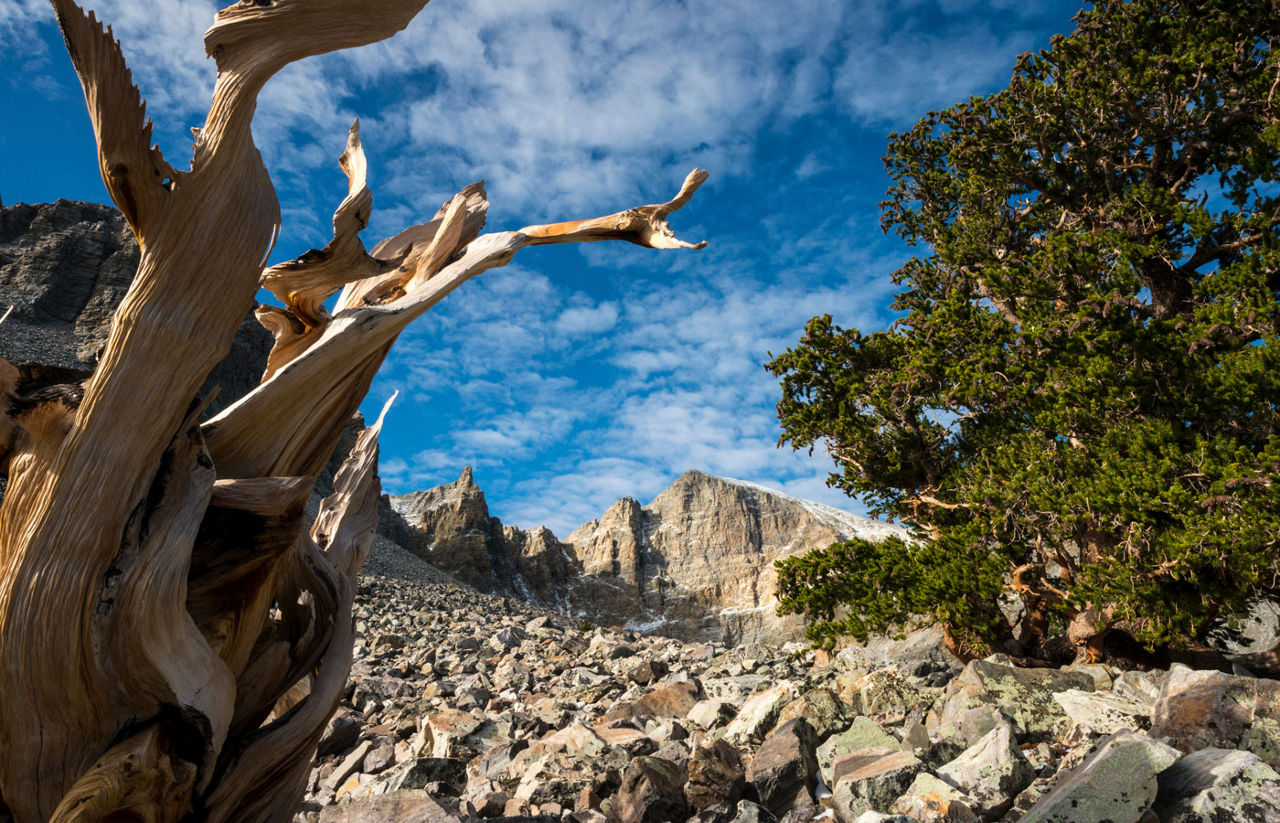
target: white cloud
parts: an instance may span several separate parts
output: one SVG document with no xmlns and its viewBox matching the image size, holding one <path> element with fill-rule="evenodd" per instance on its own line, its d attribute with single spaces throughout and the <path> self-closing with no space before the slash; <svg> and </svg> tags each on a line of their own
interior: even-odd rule
<svg viewBox="0 0 1280 823">
<path fill-rule="evenodd" d="M 330 216 L 346 185 L 336 163 L 351 120 L 359 115 L 376 199 L 369 242 L 428 216 L 451 194 L 476 178 L 486 177 L 495 228 L 597 215 L 669 197 L 693 164 L 713 169 L 713 179 L 676 221 L 681 236 L 713 241 L 704 252 L 657 256 L 622 244 L 528 251 L 519 263 L 467 284 L 403 335 L 374 386 L 375 399 L 403 389 L 383 442 L 413 443 L 395 455 L 384 448 L 383 478 L 389 491 L 402 492 L 451 481 L 470 463 L 502 519 L 525 526 L 545 523 L 562 536 L 625 494 L 647 501 L 689 467 L 737 477 L 845 507 L 853 504 L 823 484 L 830 461 L 775 448 L 777 384 L 761 363 L 795 342 L 805 319 L 828 311 L 860 329 L 882 327 L 898 252 L 880 243 L 876 209 L 883 180 L 852 178 L 840 139 L 871 123 L 875 134 L 998 82 L 1018 51 L 1042 44 L 1008 28 L 1048 13 L 1040 5 L 1010 0 L 739 0 L 629 0 L 612 4 L 578 0 L 434 0 L 407 31 L 382 44 L 292 65 L 266 86 L 255 122 L 255 136 L 278 187 L 286 219 L 280 253 L 290 254 L 327 240 Z M 210 0 L 99 0 L 100 16 L 114 24 L 171 162 L 181 166 L 212 89 L 215 68 L 203 55 L 201 37 L 217 5 Z M 0 38 L 16 41 L 49 15 L 36 0 L 0 0 Z M 810 130 L 823 136 L 773 170 L 760 142 L 810 138 Z"/>
<path fill-rule="evenodd" d="M 40 0 L 5 0 L 0 6 L 0 48 L 11 55 L 22 55 L 28 57 L 41 57 L 47 53 L 44 43 L 38 35 L 38 28 L 40 24 L 49 20 L 52 16 L 47 3 Z"/>
<path fill-rule="evenodd" d="M 322 241 L 342 183 L 334 162 L 352 118 L 363 118 L 378 204 L 404 216 L 429 214 L 440 200 L 475 179 L 486 177 L 500 222 L 555 220 L 599 205 L 604 196 L 628 204 L 667 195 L 682 171 L 697 163 L 723 174 L 750 174 L 752 150 L 762 130 L 782 128 L 839 100 L 853 116 L 873 123 L 894 122 L 978 90 L 1011 65 L 1015 51 L 1033 44 L 1023 34 L 995 35 L 981 22 L 994 7 L 1011 20 L 1035 14 L 1008 0 L 944 0 L 907 4 L 944 30 L 926 31 L 886 0 L 746 0 L 728 4 L 711 0 L 631 0 L 618 9 L 584 0 L 540 0 L 534 2 L 434 0 L 402 34 L 374 46 L 307 60 L 286 69 L 266 87 L 255 123 L 259 143 L 292 222 L 284 227 L 285 244 Z M 113 25 L 156 120 L 158 137 L 173 163 L 183 165 L 190 143 L 187 127 L 199 124 L 213 86 L 214 66 L 203 54 L 202 36 L 219 4 L 208 0 L 97 0 L 98 15 Z M 51 18 L 35 0 L 9 0 L 0 6 L 0 31 L 13 43 L 29 42 L 34 20 Z M 801 176 L 824 167 L 819 156 L 802 163 Z M 375 227 L 399 228 L 376 216 Z"/>
<path fill-rule="evenodd" d="M 606 302 L 596 305 L 571 307 L 563 311 L 555 321 L 555 330 L 568 335 L 586 335 L 597 334 L 613 327 L 619 316 L 618 305 L 613 302 Z"/>
</svg>

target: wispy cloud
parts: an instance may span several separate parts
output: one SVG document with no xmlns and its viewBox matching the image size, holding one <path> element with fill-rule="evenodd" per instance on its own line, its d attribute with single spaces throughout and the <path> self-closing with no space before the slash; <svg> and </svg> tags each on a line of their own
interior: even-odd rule
<svg viewBox="0 0 1280 823">
<path fill-rule="evenodd" d="M 503 520 L 529 526 L 544 522 L 562 536 L 625 494 L 647 501 L 688 467 L 754 481 L 838 505 L 851 504 L 824 486 L 828 460 L 775 448 L 777 385 L 761 364 L 795 342 L 806 319 L 826 311 L 861 329 L 887 324 L 891 272 L 905 251 L 883 240 L 877 224 L 884 131 L 908 124 L 926 110 L 999 86 L 1020 50 L 1043 46 L 1075 9 L 1072 2 L 1025 3 L 1014 0 L 749 0 L 727 3 L 710 0 L 434 0 L 406 31 L 383 44 L 293 65 L 266 87 L 255 123 L 256 138 L 276 181 L 286 219 L 279 254 L 293 254 L 327 239 L 330 213 L 345 191 L 336 163 L 351 119 L 361 117 L 375 198 L 371 242 L 431 213 L 457 189 L 486 177 L 497 228 L 604 213 L 669 197 L 691 165 L 711 168 L 714 178 L 676 221 L 682 236 L 713 241 L 704 252 L 660 255 L 621 245 L 532 250 L 516 264 L 466 285 L 404 334 L 374 386 L 375 401 L 397 388 L 404 392 L 384 431 L 382 477 L 393 493 L 450 481 L 469 463 Z M 212 89 L 214 70 L 200 43 L 217 5 L 209 0 L 97 0 L 100 17 L 114 24 L 172 162 L 181 163 Z M 37 0 L 0 1 L 0 43 L 36 62 L 51 16 Z"/>
</svg>

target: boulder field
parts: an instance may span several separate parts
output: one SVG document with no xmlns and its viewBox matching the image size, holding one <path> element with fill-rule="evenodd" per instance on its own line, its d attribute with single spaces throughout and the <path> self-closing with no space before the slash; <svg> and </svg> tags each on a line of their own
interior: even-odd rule
<svg viewBox="0 0 1280 823">
<path fill-rule="evenodd" d="M 600 627 L 456 583 L 391 545 L 373 554 L 358 595 L 356 659 L 343 704 L 325 731 L 297 823 L 505 820 L 731 823 L 830 820 L 840 823 L 1006 821 L 1033 823 L 1280 822 L 1280 683 L 1210 670 L 1118 671 L 1100 665 L 1021 670 L 999 655 L 963 666 L 946 652 L 936 628 L 831 654 L 797 645 L 723 647 Z"/>
</svg>

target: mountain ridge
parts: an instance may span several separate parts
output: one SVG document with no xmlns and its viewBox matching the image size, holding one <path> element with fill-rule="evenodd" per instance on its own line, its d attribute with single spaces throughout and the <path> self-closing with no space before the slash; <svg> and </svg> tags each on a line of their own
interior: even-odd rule
<svg viewBox="0 0 1280 823">
<path fill-rule="evenodd" d="M 785 642 L 800 637 L 803 625 L 798 617 L 777 617 L 773 560 L 853 537 L 880 539 L 906 530 L 746 481 L 725 478 L 695 469 L 684 472 L 646 506 L 631 496 L 618 499 L 599 518 L 584 523 L 562 540 L 543 525 L 527 530 L 505 524 L 492 514 L 469 466 L 455 481 L 421 491 L 389 497 L 382 533 L 423 559 L 481 591 L 508 595 L 597 623 L 692 640 L 716 640 L 732 644 L 747 642 Z"/>
</svg>

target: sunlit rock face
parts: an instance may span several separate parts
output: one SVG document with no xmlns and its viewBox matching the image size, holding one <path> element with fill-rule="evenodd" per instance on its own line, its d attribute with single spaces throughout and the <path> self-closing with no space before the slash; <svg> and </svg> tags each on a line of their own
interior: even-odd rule
<svg viewBox="0 0 1280 823">
<path fill-rule="evenodd" d="M 585 524 L 560 541 L 545 527 L 529 531 L 503 525 L 491 515 L 468 468 L 457 481 L 426 491 L 389 498 L 395 515 L 383 523 L 383 533 L 426 560 L 483 591 L 515 596 L 602 625 L 615 625 L 692 640 L 720 640 L 731 644 L 784 642 L 799 636 L 803 624 L 796 618 L 777 617 L 775 560 L 855 536 L 879 539 L 901 531 L 895 527 L 754 485 L 689 470 L 646 507 L 630 497 L 617 501 L 598 519 Z"/>
</svg>

